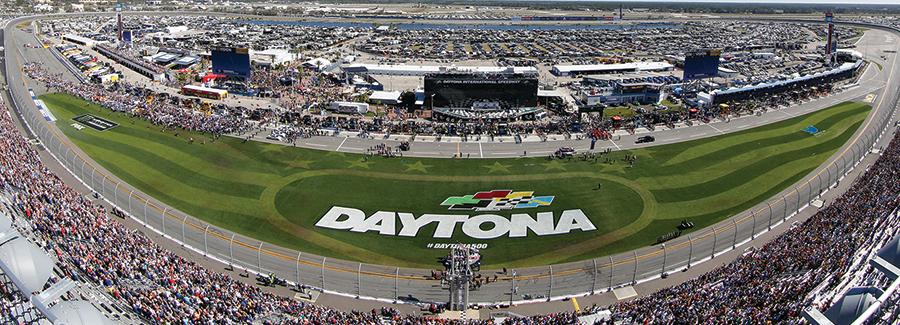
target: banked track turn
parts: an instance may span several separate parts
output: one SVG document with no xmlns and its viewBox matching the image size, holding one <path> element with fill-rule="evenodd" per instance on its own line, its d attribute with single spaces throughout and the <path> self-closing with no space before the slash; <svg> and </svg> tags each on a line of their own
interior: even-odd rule
<svg viewBox="0 0 900 325">
<path fill-rule="evenodd" d="M 409 296 L 422 301 L 446 301 L 446 294 L 437 281 L 426 279 L 429 270 L 398 268 L 335 260 L 288 250 L 212 227 L 204 222 L 183 214 L 135 190 L 96 164 L 58 131 L 45 123 L 28 95 L 27 82 L 19 69 L 24 59 L 19 41 L 25 36 L 13 27 L 17 24 L 37 17 L 23 17 L 12 21 L 5 27 L 6 57 L 6 77 L 14 107 L 52 155 L 78 179 L 101 194 L 110 203 L 130 213 L 132 218 L 197 252 L 237 267 L 276 273 L 281 277 L 337 294 L 390 301 Z M 581 295 L 604 289 L 658 278 L 663 271 L 672 272 L 704 261 L 754 237 L 750 224 L 754 219 L 771 221 L 771 227 L 779 226 L 797 210 L 802 208 L 823 189 L 835 182 L 864 156 L 883 131 L 895 107 L 897 83 L 893 78 L 898 67 L 894 55 L 884 93 L 879 96 L 873 111 L 851 141 L 825 164 L 792 188 L 777 195 L 773 200 L 706 229 L 695 232 L 696 236 L 670 242 L 665 251 L 655 246 L 609 257 L 551 266 L 517 269 L 515 280 L 518 295 L 559 298 Z M 472 302 L 490 303 L 509 301 L 512 276 L 503 275 L 499 281 L 472 292 Z M 769 227 L 757 226 L 757 234 Z M 891 30 L 896 38 L 900 32 Z"/>
</svg>

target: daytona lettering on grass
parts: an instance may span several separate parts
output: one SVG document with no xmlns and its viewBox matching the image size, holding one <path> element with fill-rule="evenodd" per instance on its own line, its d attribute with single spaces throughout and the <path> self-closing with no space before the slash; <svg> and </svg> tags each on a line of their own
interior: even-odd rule
<svg viewBox="0 0 900 325">
<path fill-rule="evenodd" d="M 527 214 L 512 214 L 510 219 L 494 214 L 486 214 L 470 217 L 466 215 L 424 214 L 417 218 L 411 213 L 379 211 L 366 218 L 365 213 L 358 209 L 334 206 L 315 224 L 318 227 L 363 233 L 370 231 L 375 231 L 382 235 L 393 236 L 416 237 L 421 227 L 437 222 L 432 238 L 451 238 L 458 224 L 462 224 L 461 229 L 466 236 L 476 239 L 492 239 L 508 235 L 508 237 L 526 237 L 529 229 L 538 236 L 566 234 L 573 230 L 592 231 L 597 229 L 581 209 L 567 210 L 563 211 L 557 224 L 554 225 L 554 217 L 552 212 L 539 212 L 536 219 Z M 397 230 L 398 216 L 401 227 L 398 234 Z"/>
</svg>

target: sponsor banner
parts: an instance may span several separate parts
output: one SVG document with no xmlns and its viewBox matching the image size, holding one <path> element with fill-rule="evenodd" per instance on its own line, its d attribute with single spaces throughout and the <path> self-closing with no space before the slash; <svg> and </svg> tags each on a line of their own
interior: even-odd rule
<svg viewBox="0 0 900 325">
<path fill-rule="evenodd" d="M 83 115 L 78 115 L 72 119 L 84 125 L 92 128 L 98 131 L 105 131 L 113 128 L 119 125 L 114 122 L 89 114 L 85 114 Z"/>
<path fill-rule="evenodd" d="M 34 100 L 34 102 L 39 111 L 42 115 L 46 121 L 51 122 L 57 121 L 55 117 L 43 101 L 38 99 L 39 100 Z"/>
</svg>

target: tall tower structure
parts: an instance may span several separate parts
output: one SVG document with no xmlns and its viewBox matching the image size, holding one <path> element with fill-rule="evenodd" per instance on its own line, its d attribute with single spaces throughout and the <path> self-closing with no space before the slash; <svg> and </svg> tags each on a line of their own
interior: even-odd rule
<svg viewBox="0 0 900 325">
<path fill-rule="evenodd" d="M 825 57 L 827 65 L 833 65 L 835 57 L 836 49 L 836 41 L 834 38 L 834 33 L 833 14 L 830 10 L 825 13 L 825 21 L 827 24 L 827 40 L 825 46 Z"/>
<path fill-rule="evenodd" d="M 478 252 L 466 245 L 460 244 L 452 248 L 449 256 L 450 262 L 447 277 L 450 289 L 450 293 L 449 310 L 465 312 L 468 307 L 469 301 L 469 287 L 474 274 L 472 268 L 472 255 Z"/>
<path fill-rule="evenodd" d="M 623 20 L 624 16 L 623 18 L 623 10 L 624 4 L 621 4 L 620 2 L 619 15 L 619 20 Z"/>
<path fill-rule="evenodd" d="M 121 11 L 122 11 L 122 7 L 121 3 L 117 3 L 116 7 L 117 31 L 117 39 L 120 43 L 124 41 L 123 36 L 123 23 Z"/>
</svg>

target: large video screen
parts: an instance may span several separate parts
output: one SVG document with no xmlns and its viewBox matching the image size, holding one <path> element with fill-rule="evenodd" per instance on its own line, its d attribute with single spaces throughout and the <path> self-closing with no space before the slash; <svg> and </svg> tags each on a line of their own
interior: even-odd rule
<svg viewBox="0 0 900 325">
<path fill-rule="evenodd" d="M 538 82 L 536 78 L 522 77 L 501 77 L 482 75 L 434 75 L 425 77 L 425 103 L 427 108 L 433 107 L 456 108 L 470 108 L 477 102 L 496 102 L 503 108 L 536 107 L 537 103 Z"/>
<path fill-rule="evenodd" d="M 709 50 L 700 52 L 690 53 L 686 55 L 684 65 L 684 80 L 708 78 L 714 77 L 718 75 L 719 58 L 721 53 L 719 50 Z"/>
<path fill-rule="evenodd" d="M 211 51 L 212 67 L 212 72 L 218 74 L 223 74 L 232 77 L 237 77 L 246 79 L 250 79 L 251 70 L 249 50 L 246 48 L 213 48 Z"/>
</svg>

